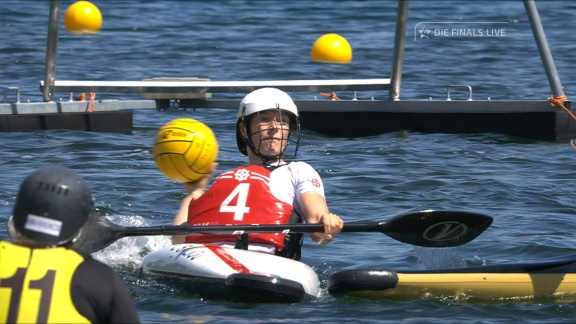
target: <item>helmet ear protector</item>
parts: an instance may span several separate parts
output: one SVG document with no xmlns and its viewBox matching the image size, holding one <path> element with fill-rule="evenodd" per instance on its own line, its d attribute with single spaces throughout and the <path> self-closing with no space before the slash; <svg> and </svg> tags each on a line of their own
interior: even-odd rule
<svg viewBox="0 0 576 324">
<path fill-rule="evenodd" d="M 25 178 L 20 187 L 14 208 L 12 219 L 14 229 L 21 235 L 38 244 L 48 246 L 62 245 L 72 241 L 78 236 L 82 227 L 87 220 L 94 204 L 92 196 L 88 186 L 78 174 L 69 169 L 55 166 L 41 168 L 35 171 Z"/>
<path fill-rule="evenodd" d="M 237 145 L 239 150 L 242 154 L 247 155 L 247 145 L 249 145 L 256 154 L 260 153 L 253 147 L 250 137 L 249 117 L 254 114 L 267 110 L 277 109 L 286 112 L 290 113 L 291 117 L 290 126 L 290 137 L 295 144 L 294 151 L 294 159 L 298 149 L 300 138 L 300 126 L 298 110 L 293 100 L 288 94 L 281 90 L 274 88 L 262 88 L 254 91 L 245 96 L 240 103 L 237 113 L 236 134 Z M 245 132 L 241 132 L 242 121 Z M 261 156 L 261 158 L 267 159 L 268 157 Z M 281 158 L 282 154 L 275 158 Z"/>
</svg>

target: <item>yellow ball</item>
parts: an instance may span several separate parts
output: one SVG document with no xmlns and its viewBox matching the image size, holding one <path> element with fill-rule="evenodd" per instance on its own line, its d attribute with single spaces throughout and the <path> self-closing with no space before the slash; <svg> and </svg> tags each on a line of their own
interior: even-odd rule
<svg viewBox="0 0 576 324">
<path fill-rule="evenodd" d="M 67 10 L 64 17 L 64 23 L 67 30 L 72 33 L 97 33 L 101 29 L 102 23 L 102 16 L 98 8 L 93 4 L 87 1 L 78 1 L 71 5 Z"/>
<path fill-rule="evenodd" d="M 350 63 L 352 60 L 352 50 L 347 40 L 338 34 L 330 33 L 331 34 L 326 34 L 317 39 L 313 45 L 311 52 L 311 59 L 314 61 L 319 61 L 337 63 Z"/>
<path fill-rule="evenodd" d="M 217 140 L 213 132 L 208 126 L 201 122 L 190 118 L 181 118 L 169 122 L 160 128 L 156 137 L 153 149 L 153 153 L 154 159 L 159 170 L 167 177 L 175 181 L 182 182 L 192 182 L 200 179 L 210 172 L 211 165 L 216 161 L 219 149 Z"/>
</svg>

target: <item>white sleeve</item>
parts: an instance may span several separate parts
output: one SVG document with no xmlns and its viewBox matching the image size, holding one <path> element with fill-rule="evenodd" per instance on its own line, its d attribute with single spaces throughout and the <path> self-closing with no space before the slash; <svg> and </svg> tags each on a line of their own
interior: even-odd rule
<svg viewBox="0 0 576 324">
<path fill-rule="evenodd" d="M 295 195 L 297 199 L 304 193 L 312 191 L 317 193 L 324 197 L 325 197 L 323 183 L 321 178 L 317 171 L 313 167 L 308 164 L 304 162 L 294 162 L 289 165 L 295 186 Z"/>
</svg>

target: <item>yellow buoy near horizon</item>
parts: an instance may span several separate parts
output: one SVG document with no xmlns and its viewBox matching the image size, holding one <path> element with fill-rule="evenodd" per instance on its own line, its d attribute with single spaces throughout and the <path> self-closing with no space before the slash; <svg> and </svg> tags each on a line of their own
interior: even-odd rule
<svg viewBox="0 0 576 324">
<path fill-rule="evenodd" d="M 97 33 L 100 31 L 102 24 L 102 16 L 99 9 L 93 3 L 86 1 L 78 1 L 69 6 L 64 17 L 64 23 L 68 32 L 77 34 L 88 33 Z"/>
<path fill-rule="evenodd" d="M 352 50 L 347 40 L 338 34 L 330 33 L 324 35 L 317 39 L 313 45 L 311 52 L 311 59 L 314 61 L 337 63 L 350 63 L 352 60 Z"/>
</svg>

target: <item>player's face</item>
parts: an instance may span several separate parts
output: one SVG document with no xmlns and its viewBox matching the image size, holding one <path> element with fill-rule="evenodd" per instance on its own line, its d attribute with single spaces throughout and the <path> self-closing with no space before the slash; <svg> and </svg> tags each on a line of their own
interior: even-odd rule
<svg viewBox="0 0 576 324">
<path fill-rule="evenodd" d="M 254 145 L 260 152 L 262 154 L 266 156 L 274 156 L 279 154 L 285 150 L 288 142 L 290 119 L 290 115 L 287 113 L 273 109 L 275 110 L 266 110 L 255 114 L 251 119 L 251 125 L 250 129 L 252 130 L 251 138 Z"/>
</svg>

